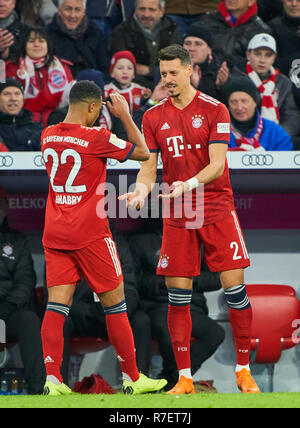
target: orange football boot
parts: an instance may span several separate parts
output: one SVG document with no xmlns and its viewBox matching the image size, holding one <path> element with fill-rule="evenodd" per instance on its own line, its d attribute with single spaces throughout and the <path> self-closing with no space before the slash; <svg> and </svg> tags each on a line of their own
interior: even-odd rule
<svg viewBox="0 0 300 428">
<path fill-rule="evenodd" d="M 246 370 L 245 368 L 238 372 L 235 372 L 237 380 L 237 385 L 239 389 L 240 389 L 242 393 L 260 393 L 260 391 L 252 376 L 250 370 Z"/>
<path fill-rule="evenodd" d="M 172 394 L 176 395 L 183 394 L 194 394 L 195 392 L 193 383 L 193 379 L 190 379 L 183 376 L 180 376 L 180 379 L 172 389 L 166 392 L 166 394 Z"/>
</svg>

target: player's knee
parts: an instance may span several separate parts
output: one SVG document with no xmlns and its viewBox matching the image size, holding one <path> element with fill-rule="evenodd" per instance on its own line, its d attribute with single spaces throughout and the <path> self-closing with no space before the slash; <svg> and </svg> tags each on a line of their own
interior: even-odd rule
<svg viewBox="0 0 300 428">
<path fill-rule="evenodd" d="M 98 294 L 99 299 L 103 307 L 104 308 L 114 306 L 118 304 L 124 300 L 125 299 L 124 290 L 124 283 L 122 282 L 119 286 L 112 290 L 102 293 Z"/>
<path fill-rule="evenodd" d="M 235 270 L 225 271 L 220 273 L 220 279 L 222 286 L 225 290 L 237 285 L 243 284 L 244 282 L 244 270 L 242 269 L 233 269 Z"/>
<path fill-rule="evenodd" d="M 50 302 L 54 302 L 65 305 L 70 306 L 72 305 L 73 297 L 73 295 L 75 291 L 76 286 L 74 285 L 60 285 L 62 286 L 57 286 L 49 287 L 48 290 L 48 301 Z"/>
</svg>

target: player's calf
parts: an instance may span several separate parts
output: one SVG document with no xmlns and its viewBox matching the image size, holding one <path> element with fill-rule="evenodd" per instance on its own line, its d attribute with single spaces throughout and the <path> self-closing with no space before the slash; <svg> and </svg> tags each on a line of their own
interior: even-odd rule
<svg viewBox="0 0 300 428">
<path fill-rule="evenodd" d="M 63 327 L 65 320 L 69 313 L 69 306 L 60 303 L 48 302 L 46 309 L 46 311 L 42 325 L 41 332 L 43 347 L 43 352 L 47 375 L 47 381 L 49 377 L 56 379 L 58 383 L 62 383 L 62 377 L 60 371 L 62 360 L 64 342 L 63 331 Z"/>
<path fill-rule="evenodd" d="M 237 363 L 236 372 L 244 368 L 249 369 L 250 340 L 252 317 L 252 309 L 247 294 L 245 285 L 241 284 L 224 290 L 225 295 L 229 308 L 229 317 L 234 337 L 237 357 Z"/>
</svg>

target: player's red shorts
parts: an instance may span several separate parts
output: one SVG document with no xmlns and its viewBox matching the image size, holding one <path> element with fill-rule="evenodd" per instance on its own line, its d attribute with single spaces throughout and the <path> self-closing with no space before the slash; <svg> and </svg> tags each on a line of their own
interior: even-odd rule
<svg viewBox="0 0 300 428">
<path fill-rule="evenodd" d="M 157 270 L 158 275 L 185 277 L 192 277 L 200 275 L 201 261 L 201 246 L 203 243 L 204 249 L 204 254 L 207 265 L 212 272 L 220 272 L 247 267 L 250 265 L 250 261 L 237 215 L 235 211 L 231 211 L 226 217 L 219 222 L 207 225 L 199 229 L 186 229 L 164 223 L 163 238 Z"/>
<path fill-rule="evenodd" d="M 115 289 L 123 280 L 122 271 L 115 243 L 110 235 L 96 240 L 89 244 L 88 246 L 78 250 L 58 250 L 45 247 L 46 273 L 47 283 L 47 287 L 70 284 L 77 284 L 83 275 L 90 288 L 97 294 Z"/>
</svg>

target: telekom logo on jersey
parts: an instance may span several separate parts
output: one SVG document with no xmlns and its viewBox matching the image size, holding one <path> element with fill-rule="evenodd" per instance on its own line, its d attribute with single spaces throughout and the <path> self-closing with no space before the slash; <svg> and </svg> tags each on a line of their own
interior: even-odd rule
<svg viewBox="0 0 300 428">
<path fill-rule="evenodd" d="M 167 144 L 170 152 L 174 151 L 174 153 L 173 157 L 180 157 L 184 155 L 180 154 L 180 150 L 184 150 L 183 137 L 181 136 L 177 136 L 173 137 L 167 138 Z"/>
<path fill-rule="evenodd" d="M 189 144 L 185 147 L 183 139 L 183 136 L 175 136 L 167 138 L 167 144 L 169 152 L 174 152 L 173 156 L 174 158 L 183 156 L 180 151 L 186 150 L 185 149 L 185 148 L 190 149 L 192 148 L 192 144 Z M 194 148 L 199 149 L 201 148 L 201 144 L 195 144 Z"/>
</svg>

